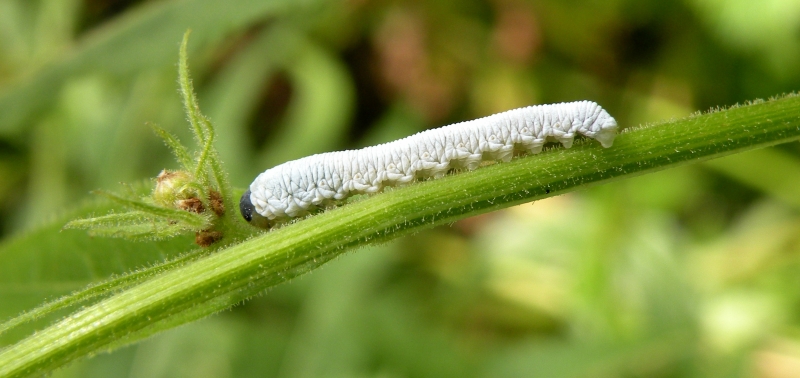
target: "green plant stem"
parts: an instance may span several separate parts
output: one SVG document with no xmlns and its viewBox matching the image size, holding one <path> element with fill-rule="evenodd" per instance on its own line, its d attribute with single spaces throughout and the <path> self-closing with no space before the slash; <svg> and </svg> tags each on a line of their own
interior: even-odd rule
<svg viewBox="0 0 800 378">
<path fill-rule="evenodd" d="M 202 178 L 203 183 L 208 184 L 208 180 L 206 172 L 210 157 L 215 151 L 213 145 L 215 134 L 213 128 L 205 117 L 200 114 L 199 109 L 195 108 L 193 111 L 186 110 L 190 117 L 195 117 L 195 115 L 190 115 L 197 113 L 197 117 L 204 126 L 203 137 L 202 135 L 203 140 L 201 144 L 202 148 L 199 155 L 195 169 L 195 177 Z"/>
<path fill-rule="evenodd" d="M 612 181 L 748 150 L 800 139 L 800 97 L 790 96 L 778 100 L 739 107 L 704 115 L 626 131 L 620 135 L 612 148 L 604 149 L 592 141 L 577 144 L 570 150 L 558 149 L 500 164 L 388 191 L 269 232 L 151 278 L 141 284 L 86 308 L 0 352 L 0 376 L 18 376 L 49 371 L 73 360 L 227 308 L 267 288 L 312 270 L 345 251 L 376 242 L 382 242 L 437 225 L 447 224 L 463 218 Z"/>
<path fill-rule="evenodd" d="M 0 335 L 13 328 L 67 307 L 83 304 L 93 300 L 98 297 L 106 296 L 116 291 L 119 291 L 139 283 L 144 279 L 162 271 L 165 271 L 180 264 L 184 264 L 188 261 L 195 259 L 207 252 L 202 249 L 198 248 L 175 259 L 130 273 L 117 278 L 113 278 L 90 286 L 77 292 L 71 294 L 46 303 L 5 322 L 0 323 Z"/>
<path fill-rule="evenodd" d="M 192 128 L 197 144 L 203 147 L 205 138 L 204 137 L 205 133 L 201 125 L 200 114 L 191 79 L 189 75 L 187 53 L 188 38 L 191 31 L 185 31 L 183 39 L 179 51 L 179 84 L 182 97 L 184 101 L 184 108 L 188 117 L 189 122 Z"/>
</svg>

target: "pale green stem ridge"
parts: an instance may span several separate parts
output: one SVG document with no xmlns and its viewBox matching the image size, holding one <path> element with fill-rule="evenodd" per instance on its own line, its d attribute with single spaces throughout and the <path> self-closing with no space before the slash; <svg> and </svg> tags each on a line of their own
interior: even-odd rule
<svg viewBox="0 0 800 378">
<path fill-rule="evenodd" d="M 92 285 L 84 289 L 65 296 L 39 306 L 5 322 L 0 325 L 0 335 L 16 327 L 52 313 L 61 309 L 86 303 L 100 297 L 106 296 L 134 285 L 140 283 L 143 278 L 151 277 L 159 272 L 165 271 L 171 268 L 196 258 L 206 253 L 204 249 L 196 249 L 175 259 L 133 272 Z"/>
</svg>

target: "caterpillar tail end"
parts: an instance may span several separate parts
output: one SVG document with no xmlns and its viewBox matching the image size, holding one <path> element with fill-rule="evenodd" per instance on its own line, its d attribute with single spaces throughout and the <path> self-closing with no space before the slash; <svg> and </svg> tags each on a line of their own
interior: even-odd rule
<svg viewBox="0 0 800 378">
<path fill-rule="evenodd" d="M 247 190 L 241 197 L 239 206 L 241 214 L 246 221 L 252 225 L 260 228 L 269 229 L 271 226 L 269 220 L 265 217 L 261 216 L 258 212 L 256 212 L 255 208 L 251 201 L 251 191 Z"/>
<path fill-rule="evenodd" d="M 616 122 L 614 118 L 608 117 L 610 118 L 606 119 L 600 131 L 595 134 L 594 139 L 598 141 L 605 148 L 611 147 L 616 136 L 618 127 Z"/>
</svg>

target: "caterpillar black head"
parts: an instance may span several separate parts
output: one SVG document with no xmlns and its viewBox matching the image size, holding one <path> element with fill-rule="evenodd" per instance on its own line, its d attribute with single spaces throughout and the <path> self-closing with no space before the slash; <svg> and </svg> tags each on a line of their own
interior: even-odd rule
<svg viewBox="0 0 800 378">
<path fill-rule="evenodd" d="M 257 227 L 268 229 L 270 228 L 270 223 L 267 218 L 262 216 L 256 211 L 254 206 L 251 201 L 251 191 L 247 190 L 242 196 L 240 200 L 240 211 L 243 218 L 251 224 Z"/>
</svg>

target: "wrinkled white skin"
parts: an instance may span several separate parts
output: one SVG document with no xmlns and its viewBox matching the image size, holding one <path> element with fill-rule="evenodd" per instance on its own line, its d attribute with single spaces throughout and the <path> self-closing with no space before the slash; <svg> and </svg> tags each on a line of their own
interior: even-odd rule
<svg viewBox="0 0 800 378">
<path fill-rule="evenodd" d="M 380 192 L 385 186 L 403 184 L 427 177 L 441 178 L 452 168 L 466 168 L 473 171 L 483 161 L 510 161 L 515 149 L 534 154 L 539 153 L 546 141 L 557 141 L 569 149 L 577 133 L 597 140 L 606 148 L 611 146 L 617 130 L 617 122 L 607 112 L 592 101 L 575 102 L 533 106 L 511 110 L 475 120 L 458 123 L 426 131 L 395 141 L 362 149 L 318 154 L 281 164 L 264 172 L 257 177 L 243 197 L 241 203 L 243 215 L 250 221 L 250 216 L 267 218 L 254 222 L 264 226 L 306 214 L 311 210 L 348 197 L 355 194 Z"/>
</svg>

